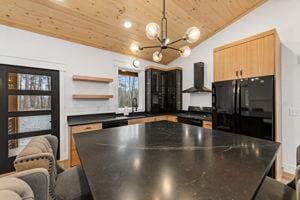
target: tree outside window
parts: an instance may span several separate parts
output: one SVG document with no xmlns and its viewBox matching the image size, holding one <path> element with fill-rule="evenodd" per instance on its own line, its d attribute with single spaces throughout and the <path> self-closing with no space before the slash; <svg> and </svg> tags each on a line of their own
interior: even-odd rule
<svg viewBox="0 0 300 200">
<path fill-rule="evenodd" d="M 129 71 L 119 70 L 118 80 L 119 80 L 118 92 L 119 108 L 132 107 L 132 99 L 135 98 L 137 99 L 137 102 L 139 102 L 139 86 L 138 73 Z"/>
</svg>

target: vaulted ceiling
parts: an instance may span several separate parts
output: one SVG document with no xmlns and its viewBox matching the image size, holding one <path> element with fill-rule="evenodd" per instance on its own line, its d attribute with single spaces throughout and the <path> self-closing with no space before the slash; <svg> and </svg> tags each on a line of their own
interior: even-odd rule
<svg viewBox="0 0 300 200">
<path fill-rule="evenodd" d="M 0 23 L 10 26 L 63 39 L 74 42 L 107 50 L 129 55 L 133 55 L 128 48 L 133 41 L 141 42 L 144 46 L 149 45 L 157 44 L 156 41 L 150 41 L 145 34 L 145 26 L 150 22 L 160 22 L 161 14 L 162 0 L 0 0 Z M 197 26 L 201 31 L 201 39 L 190 47 L 194 47 L 206 39 L 265 2 L 267 0 L 166 0 L 168 24 L 169 29 L 168 33 L 172 41 L 182 37 L 187 28 L 193 26 Z M 178 52 L 174 51 L 165 51 L 162 63 L 166 64 L 179 57 Z M 152 60 L 152 55 L 154 50 L 145 50 L 135 56 L 149 60 Z M 130 29 L 125 29 L 122 24 L 127 20 L 131 20 L 134 26 Z M 185 42 L 177 43 L 177 47 L 183 46 Z"/>
</svg>

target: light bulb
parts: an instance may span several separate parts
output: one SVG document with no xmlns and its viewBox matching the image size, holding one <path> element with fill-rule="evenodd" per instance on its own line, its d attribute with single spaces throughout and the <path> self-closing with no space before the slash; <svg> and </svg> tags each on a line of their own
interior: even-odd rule
<svg viewBox="0 0 300 200">
<path fill-rule="evenodd" d="M 201 34 L 200 30 L 196 27 L 190 27 L 186 32 L 184 38 L 186 38 L 187 42 L 192 43 L 197 42 L 195 41 L 199 40 Z"/>
<path fill-rule="evenodd" d="M 132 22 L 128 21 L 125 21 L 123 25 L 126 29 L 128 29 L 132 27 Z"/>
<path fill-rule="evenodd" d="M 187 57 L 191 54 L 191 50 L 190 47 L 186 46 L 185 46 L 181 48 L 180 47 L 180 52 L 181 50 L 180 55 L 182 57 Z"/>
<path fill-rule="evenodd" d="M 146 34 L 146 35 L 150 40 L 154 40 L 155 39 L 159 36 L 160 30 L 160 28 L 158 24 L 154 23 L 150 23 L 148 24 L 147 25 L 145 30 Z"/>
<path fill-rule="evenodd" d="M 134 53 L 136 54 L 137 53 L 141 50 L 140 43 L 138 42 L 132 42 L 132 44 L 130 46 L 130 50 Z"/>
<path fill-rule="evenodd" d="M 169 44 L 170 40 L 169 38 L 166 38 L 164 42 L 165 45 Z"/>
<path fill-rule="evenodd" d="M 153 60 L 156 62 L 160 62 L 162 59 L 162 53 L 158 51 L 157 51 L 153 53 Z"/>
</svg>

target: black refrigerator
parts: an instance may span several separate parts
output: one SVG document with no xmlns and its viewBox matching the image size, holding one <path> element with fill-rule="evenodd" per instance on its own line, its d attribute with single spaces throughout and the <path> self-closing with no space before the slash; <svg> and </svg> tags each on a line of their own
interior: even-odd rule
<svg viewBox="0 0 300 200">
<path fill-rule="evenodd" d="M 275 141 L 275 117 L 274 76 L 265 76 L 263 77 L 258 77 L 213 83 L 212 90 L 212 109 L 213 129 L 221 130 L 234 133 Z M 275 173 L 274 168 L 269 175 L 274 177 Z"/>
</svg>

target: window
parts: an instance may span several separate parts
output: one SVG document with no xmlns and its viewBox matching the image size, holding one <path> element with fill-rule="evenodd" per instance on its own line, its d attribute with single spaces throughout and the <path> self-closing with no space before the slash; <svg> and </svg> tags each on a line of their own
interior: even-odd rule
<svg viewBox="0 0 300 200">
<path fill-rule="evenodd" d="M 50 70 L 31 68 L 18 66 L 0 65 L 0 148 L 0 173 L 5 173 L 13 170 L 13 162 L 15 158 L 31 139 L 31 138 L 42 135 L 55 135 L 59 138 L 59 72 L 55 70 Z"/>
<path fill-rule="evenodd" d="M 137 101 L 137 105 L 138 107 L 139 97 L 139 86 L 138 73 L 129 71 L 119 70 L 119 74 L 118 79 L 119 81 L 118 92 L 119 108 L 132 107 L 132 101 L 135 97 Z"/>
</svg>

